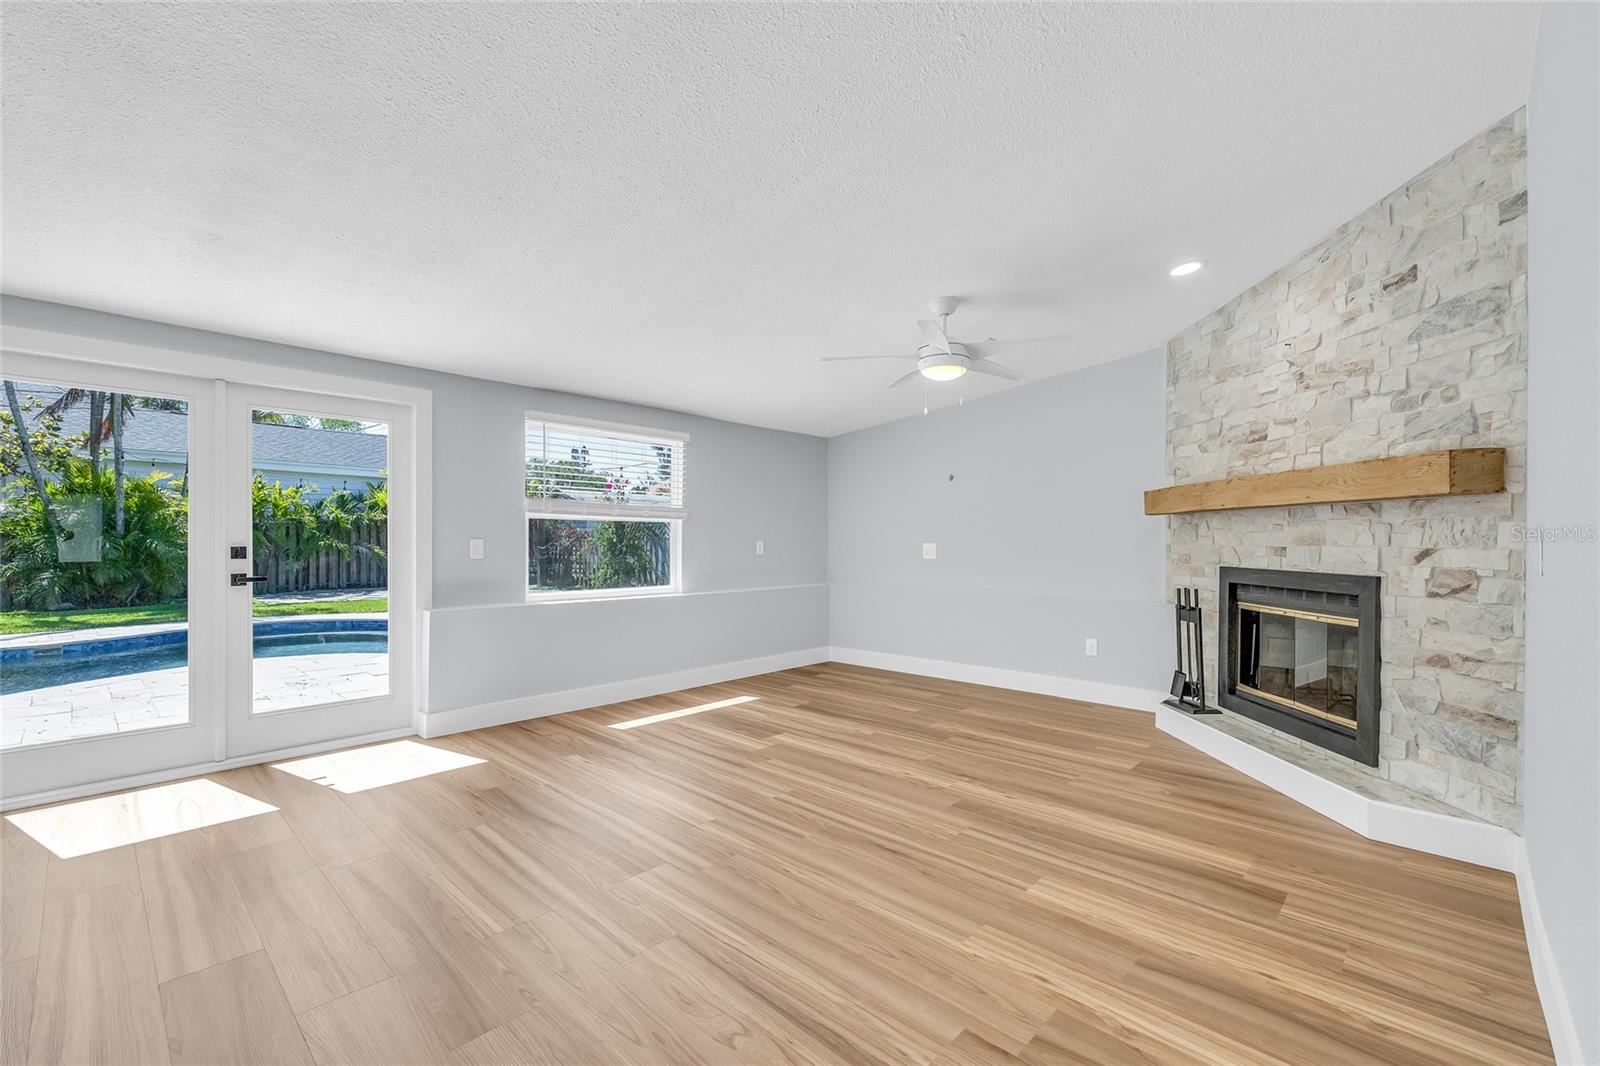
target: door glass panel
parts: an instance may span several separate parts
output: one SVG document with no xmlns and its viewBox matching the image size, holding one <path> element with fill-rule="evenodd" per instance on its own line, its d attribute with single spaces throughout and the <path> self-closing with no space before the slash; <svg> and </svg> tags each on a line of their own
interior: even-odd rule
<svg viewBox="0 0 1600 1066">
<path fill-rule="evenodd" d="M 0 742 L 6 749 L 186 724 L 190 716 L 187 633 L 189 528 L 189 414 L 184 400 L 6 379 L 0 411 Z"/>
<path fill-rule="evenodd" d="M 386 696 L 390 690 L 387 569 L 389 440 L 387 423 L 300 413 L 253 409 L 251 430 L 253 575 L 252 713 L 262 713 Z"/>
</svg>

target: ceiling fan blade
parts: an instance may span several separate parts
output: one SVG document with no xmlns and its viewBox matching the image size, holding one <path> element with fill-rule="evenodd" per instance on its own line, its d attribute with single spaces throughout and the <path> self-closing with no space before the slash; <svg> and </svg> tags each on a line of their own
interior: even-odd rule
<svg viewBox="0 0 1600 1066">
<path fill-rule="evenodd" d="M 992 339 L 982 342 L 964 344 L 969 354 L 976 360 L 987 360 L 1002 356 L 1015 356 L 1048 355 L 1057 353 L 1074 339 L 1070 334 L 1002 341 Z"/>
<path fill-rule="evenodd" d="M 1016 381 L 1022 380 L 1021 374 L 992 360 L 986 358 L 972 361 L 968 367 L 969 372 L 990 375 Z"/>
<path fill-rule="evenodd" d="M 902 361 L 908 358 L 915 358 L 911 356 L 901 355 L 866 355 L 864 356 L 830 357 L 822 357 L 820 361 L 828 362 L 833 361 L 852 361 L 889 359 Z"/>
<path fill-rule="evenodd" d="M 929 320 L 919 320 L 918 325 L 926 342 L 942 353 L 949 354 L 951 350 L 949 340 L 940 324 Z"/>
<path fill-rule="evenodd" d="M 897 379 L 888 387 L 892 389 L 896 388 L 905 384 L 920 376 L 920 369 L 914 369 Z"/>
</svg>

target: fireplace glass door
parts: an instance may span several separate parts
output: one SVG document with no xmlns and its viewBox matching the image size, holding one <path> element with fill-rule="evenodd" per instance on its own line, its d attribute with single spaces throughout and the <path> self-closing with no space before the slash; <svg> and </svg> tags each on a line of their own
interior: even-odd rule
<svg viewBox="0 0 1600 1066">
<path fill-rule="evenodd" d="M 1354 731 L 1357 724 L 1357 681 L 1359 665 L 1359 622 L 1355 618 L 1242 601 L 1237 602 L 1238 634 L 1237 690 Z"/>
<path fill-rule="evenodd" d="M 1219 567 L 1218 701 L 1224 708 L 1292 736 L 1370 766 L 1378 765 L 1381 692 L 1380 577 L 1265 569 Z"/>
</svg>

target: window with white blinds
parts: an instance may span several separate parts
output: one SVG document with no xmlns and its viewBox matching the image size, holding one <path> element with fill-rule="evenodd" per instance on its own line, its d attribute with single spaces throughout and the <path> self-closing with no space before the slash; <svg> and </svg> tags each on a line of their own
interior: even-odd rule
<svg viewBox="0 0 1600 1066">
<path fill-rule="evenodd" d="M 559 421 L 529 413 L 525 423 L 525 494 L 528 513 L 605 518 L 629 517 L 652 521 L 667 521 L 685 517 L 684 482 L 687 435 L 599 423 L 579 424 Z"/>
</svg>

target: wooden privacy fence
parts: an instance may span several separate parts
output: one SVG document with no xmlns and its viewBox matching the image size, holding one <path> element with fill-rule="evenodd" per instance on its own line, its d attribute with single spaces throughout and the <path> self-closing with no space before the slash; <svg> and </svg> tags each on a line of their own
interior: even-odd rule
<svg viewBox="0 0 1600 1066">
<path fill-rule="evenodd" d="M 268 579 L 256 586 L 257 593 L 307 592 L 387 587 L 387 522 L 354 522 L 349 534 L 347 551 L 325 550 L 293 562 L 299 554 L 305 532 L 298 525 L 288 524 L 278 527 L 267 539 L 267 550 L 256 558 L 255 571 Z M 277 545 L 280 541 L 287 546 L 281 549 Z"/>
</svg>

